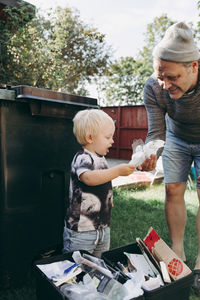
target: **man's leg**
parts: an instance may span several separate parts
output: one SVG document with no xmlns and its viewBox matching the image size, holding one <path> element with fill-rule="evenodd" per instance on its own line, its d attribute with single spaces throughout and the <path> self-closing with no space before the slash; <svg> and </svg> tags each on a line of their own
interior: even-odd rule
<svg viewBox="0 0 200 300">
<path fill-rule="evenodd" d="M 198 243 L 198 253 L 194 269 L 194 281 L 192 287 L 196 294 L 200 296 L 200 190 L 198 187 L 197 191 L 199 202 L 199 206 L 196 219 L 196 227 Z"/>
<path fill-rule="evenodd" d="M 178 183 L 169 183 L 165 185 L 166 192 L 165 207 L 165 214 L 172 243 L 172 248 L 175 253 L 184 261 L 186 260 L 184 249 L 184 242 L 183 244 L 184 237 L 184 233 L 187 219 L 187 215 L 184 198 L 184 193 L 186 188 L 186 184 L 182 182 Z M 199 234 L 200 232 L 200 227 L 199 228 Z M 200 226 L 200 221 L 199 220 L 199 224 Z"/>
<path fill-rule="evenodd" d="M 197 233 L 198 245 L 198 255 L 196 261 L 195 268 L 193 269 L 200 269 L 200 189 L 197 189 L 197 191 L 199 202 L 199 206 L 196 218 L 196 229 Z"/>
</svg>

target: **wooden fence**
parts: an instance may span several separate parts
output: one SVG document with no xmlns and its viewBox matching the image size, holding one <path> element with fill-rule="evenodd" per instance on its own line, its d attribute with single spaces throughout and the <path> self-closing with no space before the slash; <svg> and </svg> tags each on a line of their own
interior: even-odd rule
<svg viewBox="0 0 200 300">
<path fill-rule="evenodd" d="M 138 139 L 140 138 L 144 141 L 146 137 L 148 128 L 148 123 L 146 110 L 144 105 L 139 105 L 135 106 L 119 106 L 101 107 L 106 113 L 112 117 L 116 124 L 116 129 L 114 137 L 114 143 L 107 157 L 112 158 L 123 159 L 130 160 L 132 153 L 132 144 L 134 139 Z"/>
</svg>

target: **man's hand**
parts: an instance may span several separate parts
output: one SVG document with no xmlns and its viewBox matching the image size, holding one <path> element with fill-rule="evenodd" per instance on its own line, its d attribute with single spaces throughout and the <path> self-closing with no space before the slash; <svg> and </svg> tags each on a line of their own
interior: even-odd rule
<svg viewBox="0 0 200 300">
<path fill-rule="evenodd" d="M 139 167 L 136 169 L 143 171 L 151 171 L 155 169 L 157 161 L 157 156 L 154 154 L 153 154 L 143 162 L 141 166 L 137 166 Z"/>
</svg>

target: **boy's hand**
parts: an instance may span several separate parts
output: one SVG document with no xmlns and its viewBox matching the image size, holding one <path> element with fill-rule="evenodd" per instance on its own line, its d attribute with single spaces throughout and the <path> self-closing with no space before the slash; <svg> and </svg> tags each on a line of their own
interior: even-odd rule
<svg viewBox="0 0 200 300">
<path fill-rule="evenodd" d="M 141 166 L 138 166 L 138 170 L 145 171 L 151 171 L 155 169 L 157 161 L 157 156 L 154 154 L 153 154 L 143 162 Z"/>
<path fill-rule="evenodd" d="M 127 176 L 133 173 L 135 169 L 135 166 L 131 164 L 121 164 L 116 167 L 118 167 L 119 175 L 120 176 Z"/>
</svg>

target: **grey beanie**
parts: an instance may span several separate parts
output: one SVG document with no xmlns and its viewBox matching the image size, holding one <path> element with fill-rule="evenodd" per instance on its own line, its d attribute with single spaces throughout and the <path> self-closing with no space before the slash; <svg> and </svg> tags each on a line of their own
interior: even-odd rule
<svg viewBox="0 0 200 300">
<path fill-rule="evenodd" d="M 169 27 L 166 32 L 163 38 L 157 45 L 154 49 L 153 52 L 153 57 L 162 59 L 163 60 L 178 62 L 191 62 L 200 58 L 200 54 L 199 50 L 195 44 L 194 41 L 192 32 L 188 26 L 184 23 L 182 22 L 178 22 Z"/>
</svg>

